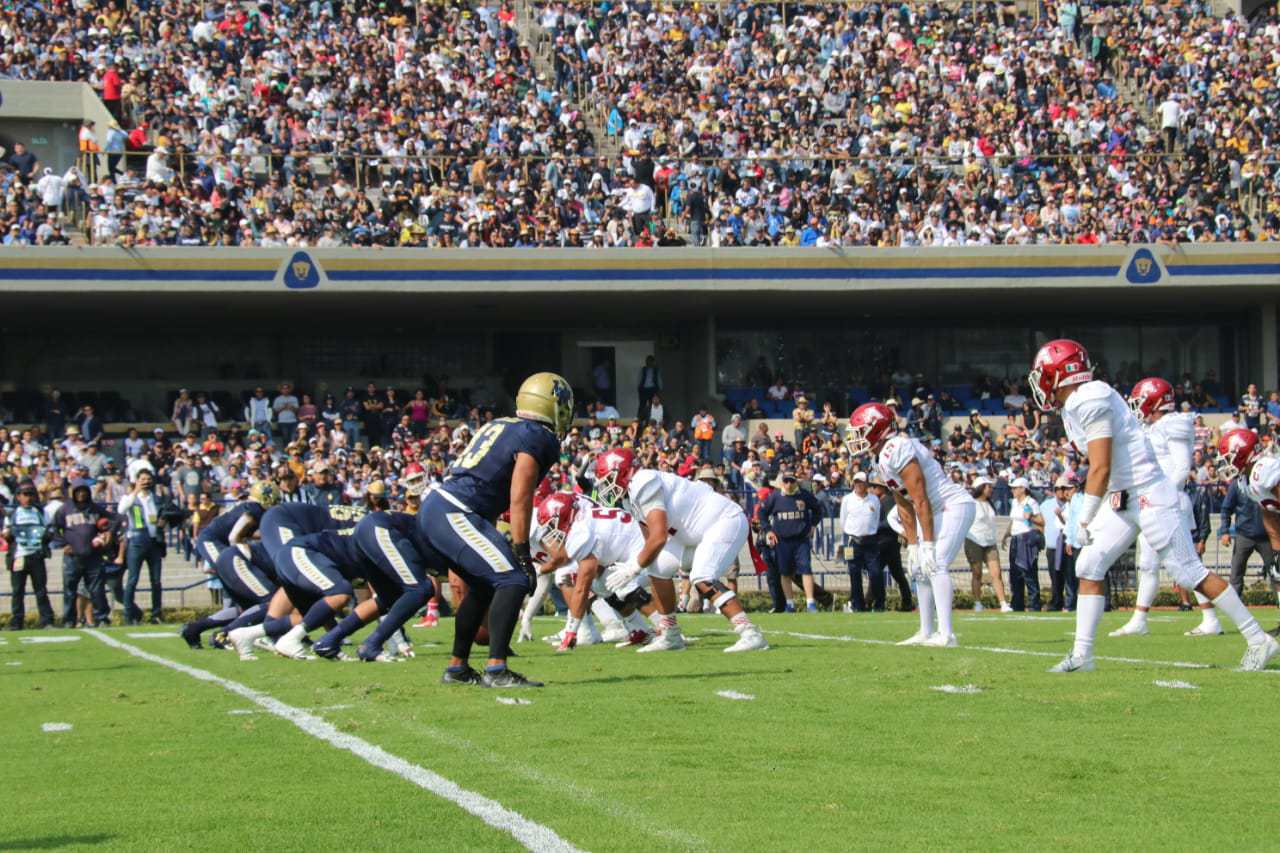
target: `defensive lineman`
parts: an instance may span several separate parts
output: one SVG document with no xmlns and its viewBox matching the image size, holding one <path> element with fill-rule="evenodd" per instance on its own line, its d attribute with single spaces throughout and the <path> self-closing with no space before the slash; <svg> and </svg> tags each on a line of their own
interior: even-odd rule
<svg viewBox="0 0 1280 853">
<path fill-rule="evenodd" d="M 1190 531 L 1195 525 L 1190 498 L 1184 490 L 1191 464 L 1195 438 L 1194 415 L 1189 412 L 1176 413 L 1172 385 L 1158 377 L 1149 377 L 1138 382 L 1131 391 L 1128 402 L 1133 412 L 1143 424 L 1161 469 L 1177 491 L 1178 506 L 1183 525 Z M 1124 626 L 1110 633 L 1111 637 L 1146 635 L 1148 631 L 1148 614 L 1158 592 L 1160 563 L 1156 552 L 1144 534 L 1139 533 L 1138 584 L 1134 613 Z M 1202 613 L 1202 622 L 1196 628 L 1186 632 L 1187 636 L 1210 636 L 1224 633 L 1212 602 L 1197 590 L 1195 594 Z"/>
<path fill-rule="evenodd" d="M 1078 342 L 1063 339 L 1047 342 L 1036 355 L 1028 380 L 1039 408 L 1048 412 L 1060 408 L 1068 438 L 1088 458 L 1089 466 L 1080 518 L 1082 548 L 1075 567 L 1080 582 L 1075 643 L 1071 652 L 1049 672 L 1091 671 L 1095 668 L 1093 646 L 1105 603 L 1101 585 L 1109 568 L 1141 531 L 1180 586 L 1202 592 L 1237 626 L 1248 644 L 1240 668 L 1260 671 L 1280 649 L 1275 640 L 1265 634 L 1228 583 L 1206 569 L 1194 550 L 1190 532 L 1179 513 L 1177 493 L 1157 463 L 1154 449 L 1123 399 L 1107 383 L 1094 380 L 1088 354 Z"/>
<path fill-rule="evenodd" d="M 918 440 L 898 432 L 896 413 L 884 404 L 872 402 L 858 407 L 851 416 L 846 442 L 853 458 L 868 452 L 876 453 L 881 476 L 894 498 L 908 544 L 908 570 L 917 580 L 920 629 L 898 645 L 957 646 L 957 641 L 952 629 L 953 586 L 948 568 L 959 552 L 975 515 L 975 502 L 967 490 L 947 477 L 932 455 Z"/>
<path fill-rule="evenodd" d="M 662 633 L 644 649 L 656 649 L 673 642 L 683 643 L 674 614 L 674 586 L 657 560 L 671 540 L 691 551 L 690 581 L 704 600 L 710 600 L 719 612 L 727 618 L 740 639 L 724 650 L 731 653 L 768 649 L 763 633 L 752 623 L 735 594 L 722 581 L 748 540 L 749 526 L 745 514 L 734 502 L 702 483 L 684 479 L 674 474 L 646 469 L 638 470 L 632 450 L 620 447 L 601 454 L 595 462 L 597 494 L 606 505 L 617 506 L 626 495 L 633 513 L 645 523 L 646 541 L 639 554 L 610 573 L 605 586 L 615 594 L 627 588 L 642 572 L 648 571 L 661 617 Z"/>
</svg>

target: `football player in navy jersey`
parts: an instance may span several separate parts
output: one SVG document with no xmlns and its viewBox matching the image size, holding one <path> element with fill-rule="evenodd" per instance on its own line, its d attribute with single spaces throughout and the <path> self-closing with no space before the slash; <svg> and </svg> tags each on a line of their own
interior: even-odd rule
<svg viewBox="0 0 1280 853">
<path fill-rule="evenodd" d="M 354 527 L 366 513 L 365 507 L 338 505 L 325 507 L 304 503 L 282 503 L 266 513 L 260 524 L 260 537 L 269 554 L 274 558 L 283 546 L 288 544 L 294 538 L 327 530 L 338 530 Z"/>
<path fill-rule="evenodd" d="M 469 587 L 455 615 L 455 636 L 451 659 L 442 679 L 446 683 L 479 684 L 486 687 L 543 686 L 507 668 L 510 643 L 524 596 L 534 588 L 535 576 L 529 541 L 535 489 L 559 456 L 560 444 L 573 419 L 573 393 L 568 381 L 555 373 L 537 373 L 525 380 L 516 394 L 516 417 L 493 420 L 478 430 L 463 453 L 453 461 L 441 486 L 425 496 L 417 518 L 422 538 L 443 556 Z M 489 659 L 482 675 L 469 664 L 472 643 L 487 612 L 489 619 Z M 510 511 L 510 543 L 496 528 L 498 516 Z"/>
<path fill-rule="evenodd" d="M 224 548 L 214 568 L 226 596 L 239 611 L 239 615 L 222 629 L 212 642 L 215 647 L 223 647 L 226 633 L 241 627 L 260 624 L 265 616 L 267 606 L 278 586 L 274 564 L 267 550 L 261 542 Z M 191 648 L 200 648 L 200 622 L 192 622 L 183 627 L 182 636 Z"/>
<path fill-rule="evenodd" d="M 280 501 L 280 490 L 269 481 L 259 481 L 251 487 L 248 499 L 232 507 L 215 518 L 212 523 L 201 532 L 196 543 L 197 552 L 211 570 L 215 570 L 220 556 L 229 545 L 248 542 L 266 513 Z M 200 648 L 200 636 L 204 631 L 223 628 L 233 622 L 241 613 L 238 607 L 230 605 L 209 616 L 203 617 L 186 624 L 181 632 L 184 639 L 191 648 Z"/>
<path fill-rule="evenodd" d="M 228 639 L 243 660 L 251 660 L 254 641 L 264 636 L 275 642 L 275 651 L 285 657 L 303 659 L 307 657 L 302 641 L 311 631 L 335 621 L 336 611 L 351 602 L 354 595 L 353 580 L 370 577 L 372 567 L 357 547 L 352 527 L 345 530 L 326 530 L 301 536 L 284 545 L 276 554 L 274 560 L 280 586 L 268 607 L 266 617 L 260 625 L 248 626 L 229 632 Z M 295 609 L 304 615 L 295 625 L 293 614 Z"/>
</svg>

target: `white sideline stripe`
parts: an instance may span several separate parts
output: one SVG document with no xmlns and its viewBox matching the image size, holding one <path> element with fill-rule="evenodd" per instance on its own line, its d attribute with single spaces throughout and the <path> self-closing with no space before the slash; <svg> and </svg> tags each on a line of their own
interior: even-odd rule
<svg viewBox="0 0 1280 853">
<path fill-rule="evenodd" d="M 49 644 L 66 643 L 79 641 L 82 637 L 71 635 L 55 635 L 53 636 L 39 636 L 23 637 L 19 638 L 19 642 L 23 644 Z"/>
<path fill-rule="evenodd" d="M 48 733 L 68 731 L 72 730 L 73 726 L 71 724 L 63 722 L 50 722 L 42 724 L 42 731 Z"/>
<path fill-rule="evenodd" d="M 716 695 L 726 699 L 742 701 L 752 701 L 755 697 L 751 694 L 746 694 L 730 690 L 717 691 Z"/>
<path fill-rule="evenodd" d="M 530 851 L 561 851 L 565 853 L 582 853 L 579 849 L 547 827 L 530 820 L 493 800 L 463 788 L 438 774 L 393 755 L 379 747 L 351 734 L 343 733 L 324 720 L 244 685 L 203 670 L 172 661 L 119 641 L 94 629 L 85 632 L 107 645 L 125 651 L 131 655 L 221 687 L 250 701 L 272 714 L 291 723 L 308 735 L 354 755 L 371 765 L 386 770 L 427 791 L 453 803 L 496 829 L 508 833 Z"/>
<path fill-rule="evenodd" d="M 1156 680 L 1152 683 L 1158 687 L 1174 689 L 1199 690 L 1198 686 L 1191 683 L 1179 680 Z"/>
<path fill-rule="evenodd" d="M 1100 661 L 1191 669 L 1223 669 L 1218 665 L 1183 661 L 1168 661 L 1127 657 L 1107 656 L 1095 656 L 1095 660 Z M 804 639 L 825 640 L 874 645 L 896 645 L 895 641 L 859 638 L 848 635 L 826 635 L 774 630 L 765 630 L 765 634 L 774 634 Z M 1062 658 L 1064 654 L 1057 652 L 1048 652 L 999 647 L 976 646 L 962 645 L 957 648 L 973 651 L 981 651 L 993 653 L 1056 658 Z M 1260 671 L 1264 674 L 1280 675 L 1280 669 L 1267 669 Z M 730 630 L 709 630 L 709 633 L 729 634 Z"/>
<path fill-rule="evenodd" d="M 169 638 L 175 638 L 180 637 L 180 633 L 176 632 L 135 632 L 126 634 L 128 637 L 136 639 Z"/>
</svg>

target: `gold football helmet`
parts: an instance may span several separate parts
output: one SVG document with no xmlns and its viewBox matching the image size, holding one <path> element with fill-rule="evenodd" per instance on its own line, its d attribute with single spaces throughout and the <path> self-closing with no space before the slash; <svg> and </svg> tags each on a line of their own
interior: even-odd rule
<svg viewBox="0 0 1280 853">
<path fill-rule="evenodd" d="M 572 390 L 568 382 L 558 374 L 547 372 L 533 374 L 523 382 L 516 395 L 516 416 L 537 421 L 550 427 L 559 438 L 563 438 L 571 426 L 574 415 L 574 399 Z"/>
<path fill-rule="evenodd" d="M 265 508 L 269 508 L 278 504 L 281 496 L 279 488 L 274 484 L 265 480 L 254 483 L 249 492 L 249 499 L 258 503 Z"/>
</svg>

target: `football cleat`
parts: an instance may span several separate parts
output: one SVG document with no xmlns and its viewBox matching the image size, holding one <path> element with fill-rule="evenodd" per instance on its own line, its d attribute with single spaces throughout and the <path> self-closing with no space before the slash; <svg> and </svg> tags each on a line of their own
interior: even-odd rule
<svg viewBox="0 0 1280 853">
<path fill-rule="evenodd" d="M 944 635 L 940 632 L 936 632 L 919 645 L 941 648 L 954 648 L 958 647 L 957 637 L 953 634 Z"/>
<path fill-rule="evenodd" d="M 357 654 L 360 661 L 365 662 L 392 663 L 398 662 L 393 656 L 388 654 L 381 649 L 373 647 L 367 644 L 362 644 L 358 649 Z"/>
<path fill-rule="evenodd" d="M 601 632 L 601 641 L 608 643 L 617 643 L 627 639 L 629 635 L 626 628 L 619 622 L 613 622 L 605 630 Z"/>
<path fill-rule="evenodd" d="M 648 642 L 653 636 L 652 632 L 638 629 L 631 632 L 627 638 L 623 641 L 615 644 L 615 648 L 626 648 L 632 646 L 642 646 Z"/>
<path fill-rule="evenodd" d="M 1012 606 L 1006 602 L 1001 604 L 1000 609 L 1002 613 L 1009 613 L 1014 612 Z"/>
<path fill-rule="evenodd" d="M 930 635 L 921 630 L 904 640 L 895 644 L 898 646 L 913 646 L 922 645 L 926 643 Z"/>
<path fill-rule="evenodd" d="M 724 653 L 732 653 L 763 650 L 767 650 L 769 646 L 762 632 L 754 626 L 743 631 L 737 642 L 724 649 Z"/>
<path fill-rule="evenodd" d="M 348 662 L 353 661 L 352 657 L 348 655 L 339 647 L 328 646 L 320 643 L 317 643 L 312 646 L 312 650 L 318 657 L 329 660 Z"/>
<path fill-rule="evenodd" d="M 808 603 L 805 610 L 809 613 L 818 613 L 818 608 L 815 603 Z"/>
<path fill-rule="evenodd" d="M 241 660 L 252 660 L 256 659 L 252 652 L 256 642 L 249 634 L 250 628 L 241 628 L 230 632 L 227 637 L 230 644 L 238 654 Z"/>
<path fill-rule="evenodd" d="M 446 669 L 441 678 L 441 684 L 481 685 L 483 678 L 480 673 L 468 665 L 464 665 L 462 669 L 456 670 Z"/>
<path fill-rule="evenodd" d="M 1264 641 L 1248 647 L 1241 661 L 1240 669 L 1244 671 L 1262 671 L 1273 658 L 1280 653 L 1280 642 L 1268 635 L 1264 635 Z"/>
<path fill-rule="evenodd" d="M 273 641 L 265 637 L 259 637 L 253 640 L 253 646 L 261 650 L 269 652 L 275 652 L 275 645 Z"/>
<path fill-rule="evenodd" d="M 562 630 L 553 634 L 544 636 L 543 641 L 551 645 L 559 645 L 562 639 L 564 631 Z"/>
<path fill-rule="evenodd" d="M 636 653 L 642 653 L 685 650 L 686 646 L 682 634 L 676 629 L 670 628 L 657 636 L 650 642 L 638 649 Z"/>
<path fill-rule="evenodd" d="M 411 626 L 414 628 L 433 628 L 437 627 L 439 623 L 439 619 L 438 615 L 429 612 L 424 615 L 420 621 Z"/>
<path fill-rule="evenodd" d="M 275 642 L 274 651 L 282 657 L 298 660 L 305 660 L 311 658 L 302 642 L 303 635 L 300 628 L 291 630 L 282 636 Z"/>
<path fill-rule="evenodd" d="M 1064 673 L 1080 671 L 1095 671 L 1095 664 L 1093 658 L 1081 658 L 1077 657 L 1073 654 L 1069 654 L 1060 662 L 1046 671 L 1050 673 Z"/>
<path fill-rule="evenodd" d="M 199 649 L 203 648 L 200 638 L 200 634 L 195 628 L 195 623 L 189 622 L 184 625 L 181 631 L 181 637 L 191 649 Z"/>
<path fill-rule="evenodd" d="M 543 683 L 530 680 L 521 674 L 507 668 L 495 672 L 484 671 L 480 683 L 482 687 L 498 689 L 509 688 L 543 687 Z"/>
<path fill-rule="evenodd" d="M 1139 636 L 1149 634 L 1149 629 L 1145 623 L 1137 624 L 1130 622 L 1120 628 L 1110 632 L 1108 636 L 1114 638 L 1129 636 Z"/>
<path fill-rule="evenodd" d="M 1223 635 L 1225 633 L 1220 624 L 1206 626 L 1203 622 L 1190 630 L 1184 632 L 1184 636 L 1191 637 L 1199 637 Z"/>
<path fill-rule="evenodd" d="M 215 649 L 230 649 L 231 647 L 227 636 L 227 632 L 223 630 L 217 630 L 210 638 L 210 646 Z"/>
</svg>

